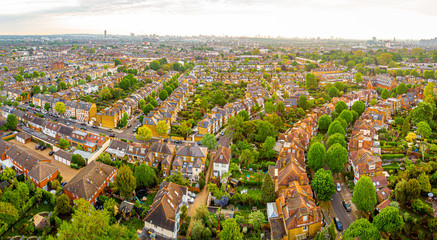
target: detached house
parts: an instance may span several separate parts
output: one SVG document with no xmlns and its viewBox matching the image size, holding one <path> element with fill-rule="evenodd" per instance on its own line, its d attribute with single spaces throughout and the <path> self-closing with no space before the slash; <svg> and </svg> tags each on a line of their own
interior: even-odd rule
<svg viewBox="0 0 437 240">
<path fill-rule="evenodd" d="M 177 239 L 177 235 L 180 227 L 180 219 L 181 207 L 184 205 L 188 206 L 187 198 L 188 196 L 188 188 L 171 182 L 162 182 L 151 206 L 145 218 L 145 223 L 143 233 L 147 235 L 146 239 Z"/>
<path fill-rule="evenodd" d="M 214 176 L 218 177 L 221 176 L 229 171 L 230 161 L 231 155 L 231 151 L 229 148 L 225 147 L 221 147 L 216 153 L 214 158 L 213 165 Z"/>
<path fill-rule="evenodd" d="M 109 165 L 96 161 L 92 161 L 86 166 L 74 177 L 64 186 L 64 191 L 67 196 L 72 200 L 82 198 L 94 205 L 97 201 L 99 196 L 106 186 L 108 186 L 110 181 L 112 182 L 117 172 L 117 169 Z"/>
<path fill-rule="evenodd" d="M 383 169 L 381 165 L 381 161 L 380 157 L 376 155 L 372 155 L 370 151 L 363 149 L 351 152 L 349 158 L 349 163 L 354 173 L 354 183 L 356 184 L 359 179 L 363 176 L 375 177 L 378 176 L 383 176 Z"/>
</svg>

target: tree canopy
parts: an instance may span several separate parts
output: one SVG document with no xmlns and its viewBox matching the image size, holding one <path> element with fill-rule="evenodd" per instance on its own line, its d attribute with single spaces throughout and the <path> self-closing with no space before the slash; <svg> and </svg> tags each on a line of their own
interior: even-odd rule
<svg viewBox="0 0 437 240">
<path fill-rule="evenodd" d="M 124 197 L 128 197 L 132 194 L 136 187 L 136 180 L 132 172 L 132 171 L 128 165 L 125 165 L 121 166 L 115 178 L 115 184 L 117 188 L 117 189 L 120 193 L 120 195 Z"/>
<path fill-rule="evenodd" d="M 336 192 L 334 180 L 331 171 L 322 169 L 319 169 L 315 174 L 314 178 L 311 183 L 311 188 L 317 193 L 317 197 L 321 200 L 324 201 L 328 201 L 331 199 L 332 195 Z"/>
<path fill-rule="evenodd" d="M 332 172 L 337 173 L 341 172 L 343 170 L 344 166 L 347 162 L 347 149 L 339 144 L 340 143 L 335 143 L 330 147 L 326 153 L 327 164 L 329 168 Z"/>
<path fill-rule="evenodd" d="M 356 206 L 358 210 L 366 212 L 369 212 L 373 210 L 377 203 L 376 194 L 376 189 L 371 179 L 367 176 L 362 176 L 358 181 L 355 186 L 355 188 L 353 194 L 352 201 Z"/>
<path fill-rule="evenodd" d="M 325 146 L 321 143 L 316 143 L 312 144 L 308 152 L 307 156 L 308 162 L 307 160 L 308 166 L 308 167 L 314 171 L 318 170 L 324 166 L 326 162 L 326 153 Z"/>
</svg>

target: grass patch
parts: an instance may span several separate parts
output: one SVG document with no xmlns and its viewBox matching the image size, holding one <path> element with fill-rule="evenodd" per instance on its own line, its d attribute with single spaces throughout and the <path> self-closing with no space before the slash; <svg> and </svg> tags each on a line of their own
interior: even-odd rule
<svg viewBox="0 0 437 240">
<path fill-rule="evenodd" d="M 144 226 L 144 222 L 140 220 L 135 217 L 134 216 L 131 220 L 127 221 L 122 220 L 120 223 L 120 224 L 125 226 L 129 229 L 131 229 L 135 231 L 135 233 L 138 229 L 142 229 Z"/>
<path fill-rule="evenodd" d="M 29 220 L 36 214 L 42 212 L 49 212 L 54 211 L 54 206 L 49 203 L 48 204 L 44 204 L 44 200 L 38 204 L 39 203 L 37 203 L 28 210 L 13 226 L 9 228 L 9 230 L 2 236 L 5 237 L 10 237 L 20 235 L 24 235 L 23 228 L 25 224 L 34 224 Z M 42 231 L 36 229 L 32 236 L 42 236 Z"/>
</svg>

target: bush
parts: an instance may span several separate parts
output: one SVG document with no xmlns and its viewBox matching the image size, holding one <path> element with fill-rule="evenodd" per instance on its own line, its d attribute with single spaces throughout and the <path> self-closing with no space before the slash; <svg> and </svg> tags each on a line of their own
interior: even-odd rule
<svg viewBox="0 0 437 240">
<path fill-rule="evenodd" d="M 419 199 L 415 199 L 412 203 L 411 205 L 414 211 L 420 214 L 424 214 L 431 215 L 433 211 L 431 207 L 430 207 Z"/>
<path fill-rule="evenodd" d="M 381 157 L 381 159 L 401 159 L 405 157 L 405 155 L 403 154 L 382 154 Z"/>
</svg>

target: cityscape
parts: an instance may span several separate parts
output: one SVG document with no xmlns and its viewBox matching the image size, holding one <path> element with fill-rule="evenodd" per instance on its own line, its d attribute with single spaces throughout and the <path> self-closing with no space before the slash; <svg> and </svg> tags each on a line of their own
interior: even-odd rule
<svg viewBox="0 0 437 240">
<path fill-rule="evenodd" d="M 231 1 L 204 3 L 173 0 L 160 4 L 150 1 L 124 1 L 109 3 L 42 0 L 39 4 L 19 0 L 20 9 L 8 0 L 0 14 L 0 239 L 139 239 L 300 240 L 357 239 L 368 240 L 391 239 L 437 239 L 437 38 L 420 27 L 406 31 L 379 25 L 373 29 L 333 31 L 330 24 L 341 16 L 335 16 L 319 26 L 330 26 L 326 29 L 313 28 L 314 21 L 303 23 L 292 30 L 275 26 L 263 32 L 263 25 L 271 22 L 268 18 L 254 30 L 250 22 L 262 8 L 266 16 L 275 16 L 271 10 L 290 14 L 313 5 L 316 13 L 323 6 L 332 14 L 351 14 L 351 6 L 369 8 L 363 1 L 335 1 L 331 3 L 296 3 Z M 388 1 L 373 10 L 387 12 L 386 18 L 408 11 L 416 18 L 410 24 L 417 24 L 421 18 L 437 21 L 424 10 L 418 10 L 427 0 L 413 7 L 404 1 L 395 4 Z M 150 17 L 140 15 L 150 11 L 161 18 L 162 24 L 157 31 L 155 25 L 148 30 L 139 22 Z M 127 10 L 132 13 L 117 24 L 107 16 L 125 16 Z M 221 22 L 214 18 L 216 14 L 230 18 Z M 360 19 L 351 21 L 358 26 L 366 24 Z M 241 21 L 232 25 L 237 13 Z M 310 27 L 315 31 L 310 33 L 301 29 Z M 244 29 L 243 18 L 251 25 Z M 177 19 L 172 13 L 180 7 Z M 314 17 L 320 22 L 325 15 Z M 195 23 L 186 21 L 197 16 Z M 199 19 L 209 14 L 212 18 Z"/>
</svg>

